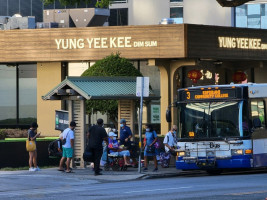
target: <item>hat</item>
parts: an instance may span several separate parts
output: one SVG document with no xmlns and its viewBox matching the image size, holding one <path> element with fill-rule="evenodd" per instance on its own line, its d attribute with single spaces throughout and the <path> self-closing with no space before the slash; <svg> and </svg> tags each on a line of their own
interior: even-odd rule
<svg viewBox="0 0 267 200">
<path fill-rule="evenodd" d="M 35 122 L 34 121 L 31 125 L 32 128 L 38 128 L 38 124 Z"/>
<path fill-rule="evenodd" d="M 70 124 L 71 127 L 76 127 L 76 123 L 73 121 L 71 121 Z"/>
<path fill-rule="evenodd" d="M 114 136 L 113 137 L 118 135 L 113 132 L 109 132 L 109 137 L 110 137 Z"/>
<path fill-rule="evenodd" d="M 120 121 L 121 125 L 122 123 L 126 123 L 126 120 L 125 119 L 121 119 Z"/>
<path fill-rule="evenodd" d="M 98 120 L 97 118 L 97 124 L 99 125 L 103 124 L 103 119 L 99 118 Z"/>
</svg>

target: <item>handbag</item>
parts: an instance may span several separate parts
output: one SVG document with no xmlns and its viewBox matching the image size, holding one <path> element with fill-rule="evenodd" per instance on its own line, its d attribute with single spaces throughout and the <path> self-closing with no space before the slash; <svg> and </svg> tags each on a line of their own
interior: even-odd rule
<svg viewBox="0 0 267 200">
<path fill-rule="evenodd" d="M 147 146 L 147 150 L 146 148 L 147 153 L 155 153 L 155 149 L 154 145 L 150 146 Z"/>
<path fill-rule="evenodd" d="M 32 141 L 28 139 L 26 141 L 26 150 L 29 152 L 35 151 L 36 149 L 36 145 L 35 141 Z"/>
<path fill-rule="evenodd" d="M 94 161 L 94 157 L 92 152 L 90 151 L 85 151 L 83 154 L 83 160 L 86 162 L 93 162 Z"/>
<path fill-rule="evenodd" d="M 160 144 L 158 140 L 154 143 L 154 147 L 157 149 L 161 148 L 160 147 Z"/>
</svg>

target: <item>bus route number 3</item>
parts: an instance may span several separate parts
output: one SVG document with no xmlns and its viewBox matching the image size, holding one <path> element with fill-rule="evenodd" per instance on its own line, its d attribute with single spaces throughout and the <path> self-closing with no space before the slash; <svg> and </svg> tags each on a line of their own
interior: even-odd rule
<svg viewBox="0 0 267 200">
<path fill-rule="evenodd" d="M 186 92 L 186 98 L 189 99 L 190 99 L 190 92 Z"/>
</svg>

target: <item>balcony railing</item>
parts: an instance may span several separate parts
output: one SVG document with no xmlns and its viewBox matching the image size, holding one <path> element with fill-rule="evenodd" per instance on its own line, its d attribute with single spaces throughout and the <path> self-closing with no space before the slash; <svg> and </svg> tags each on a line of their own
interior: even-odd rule
<svg viewBox="0 0 267 200">
<path fill-rule="evenodd" d="M 123 3 L 128 3 L 128 0 L 112 0 L 112 2 L 111 0 L 112 4 Z"/>
</svg>

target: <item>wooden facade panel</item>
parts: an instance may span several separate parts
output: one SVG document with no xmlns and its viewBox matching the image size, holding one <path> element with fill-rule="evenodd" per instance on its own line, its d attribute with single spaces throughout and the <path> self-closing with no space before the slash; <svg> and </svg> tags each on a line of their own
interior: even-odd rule
<svg viewBox="0 0 267 200">
<path fill-rule="evenodd" d="M 93 60 L 97 60 L 109 55 L 112 53 L 120 52 L 122 56 L 130 59 L 155 58 L 171 58 L 184 57 L 184 25 L 152 25 L 150 26 L 136 26 L 114 27 L 103 27 L 56 29 L 39 29 L 2 31 L 0 35 L 1 46 L 0 53 L 0 62 L 6 62 L 51 61 L 70 61 Z"/>
</svg>

